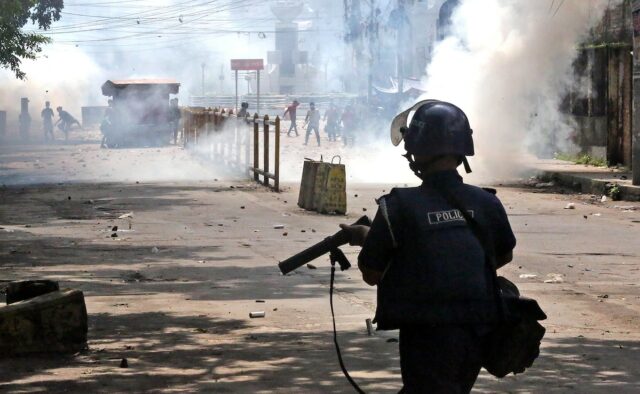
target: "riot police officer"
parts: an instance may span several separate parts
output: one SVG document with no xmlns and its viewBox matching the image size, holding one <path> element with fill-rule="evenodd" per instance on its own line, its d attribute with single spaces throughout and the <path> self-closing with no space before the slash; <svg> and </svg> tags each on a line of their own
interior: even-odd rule
<svg viewBox="0 0 640 394">
<path fill-rule="evenodd" d="M 371 227 L 341 225 L 352 235 L 352 244 L 363 246 L 357 261 L 365 282 L 377 286 L 377 307 L 375 319 L 378 330 L 400 329 L 399 349 L 404 393 L 468 393 L 472 389 L 481 368 L 486 336 L 498 321 L 498 308 L 492 288 L 492 270 L 512 261 L 512 252 L 516 242 L 504 209 L 494 192 L 465 184 L 456 169 L 461 163 L 470 172 L 466 157 L 474 154 L 472 131 L 465 113 L 455 105 L 437 100 L 426 100 L 395 117 L 392 126 L 392 140 L 395 146 L 403 140 L 410 167 L 422 181 L 421 187 L 397 188 L 378 200 L 379 208 Z M 485 260 L 485 250 L 467 224 L 463 215 L 453 205 L 464 208 L 489 238 L 498 267 L 492 267 Z M 414 112 L 414 116 L 407 125 L 408 117 Z M 452 203 L 452 194 L 457 202 Z"/>
</svg>

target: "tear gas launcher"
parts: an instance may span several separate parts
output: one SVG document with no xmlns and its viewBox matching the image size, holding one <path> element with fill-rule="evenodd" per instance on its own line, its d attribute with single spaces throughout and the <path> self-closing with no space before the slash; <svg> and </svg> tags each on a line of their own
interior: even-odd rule
<svg viewBox="0 0 640 394">
<path fill-rule="evenodd" d="M 350 242 L 351 238 L 350 233 L 343 229 L 301 252 L 279 263 L 280 271 L 285 275 L 323 255 L 327 253 L 330 253 L 331 269 L 329 295 L 334 334 L 334 342 L 340 366 L 343 373 L 350 383 L 358 393 L 365 393 L 350 376 L 344 364 L 339 346 L 336 327 L 333 300 L 335 272 L 335 264 L 338 263 L 342 271 L 347 270 L 351 266 L 348 260 L 339 247 Z M 352 225 L 360 225 L 371 226 L 371 220 L 365 215 Z"/>
<path fill-rule="evenodd" d="M 350 235 L 346 230 L 341 230 L 325 239 L 295 255 L 279 263 L 279 267 L 283 275 L 287 274 L 325 254 L 330 252 L 332 264 L 336 262 L 340 265 L 342 271 L 349 268 L 350 264 L 346 257 L 339 247 L 350 242 Z M 365 215 L 352 225 L 361 225 L 370 226 L 372 221 Z"/>
</svg>

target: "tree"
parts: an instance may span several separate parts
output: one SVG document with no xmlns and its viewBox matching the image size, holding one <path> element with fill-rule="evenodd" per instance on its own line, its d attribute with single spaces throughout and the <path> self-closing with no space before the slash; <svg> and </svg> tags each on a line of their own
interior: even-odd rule
<svg viewBox="0 0 640 394">
<path fill-rule="evenodd" d="M 36 33 L 23 31 L 23 27 L 30 21 L 40 29 L 47 30 L 53 21 L 58 21 L 64 4 L 64 0 L 0 0 L 0 67 L 10 69 L 18 79 L 25 79 L 26 75 L 20 68 L 23 59 L 35 59 L 38 53 L 42 52 L 42 46 L 51 41 L 48 37 Z"/>
</svg>

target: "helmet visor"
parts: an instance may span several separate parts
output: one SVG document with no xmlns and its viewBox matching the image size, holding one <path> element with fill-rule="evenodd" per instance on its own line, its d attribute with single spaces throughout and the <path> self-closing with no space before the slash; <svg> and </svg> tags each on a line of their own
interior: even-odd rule
<svg viewBox="0 0 640 394">
<path fill-rule="evenodd" d="M 403 134 L 404 128 L 408 127 L 410 115 L 423 105 L 430 103 L 438 102 L 438 100 L 429 99 L 420 101 L 410 108 L 397 115 L 393 120 L 391 124 L 390 131 L 390 135 L 391 141 L 394 146 L 398 146 L 402 141 L 404 137 Z"/>
</svg>

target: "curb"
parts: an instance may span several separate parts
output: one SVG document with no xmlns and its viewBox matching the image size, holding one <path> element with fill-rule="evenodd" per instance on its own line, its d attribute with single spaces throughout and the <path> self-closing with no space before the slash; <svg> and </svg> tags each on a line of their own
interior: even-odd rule
<svg viewBox="0 0 640 394">
<path fill-rule="evenodd" d="M 546 181 L 553 181 L 564 186 L 570 187 L 583 193 L 600 195 L 607 194 L 607 189 L 613 184 L 617 182 L 595 179 L 579 175 L 564 172 L 550 171 L 542 171 L 541 178 Z M 640 201 L 640 186 L 632 186 L 618 183 L 618 187 L 620 188 L 620 200 L 631 201 Z"/>
</svg>

